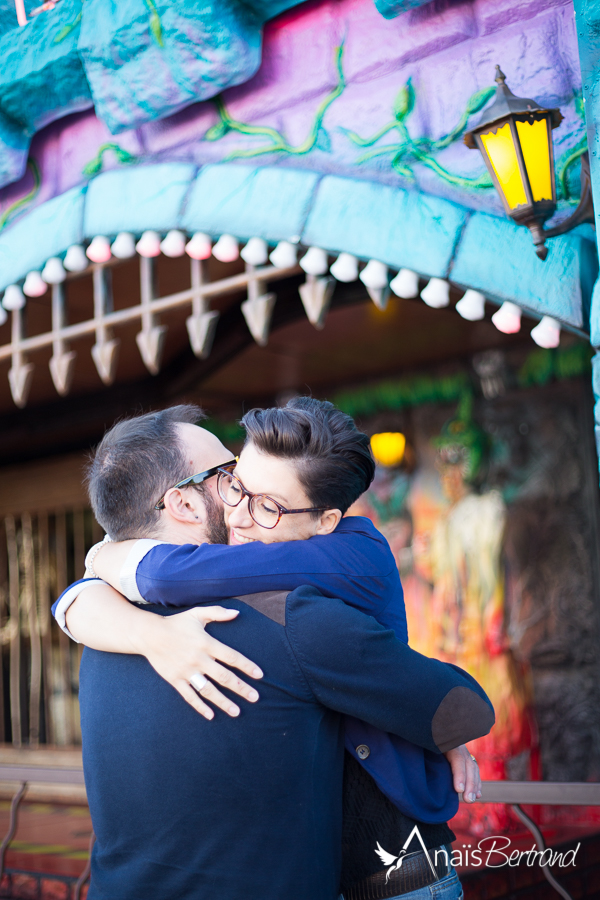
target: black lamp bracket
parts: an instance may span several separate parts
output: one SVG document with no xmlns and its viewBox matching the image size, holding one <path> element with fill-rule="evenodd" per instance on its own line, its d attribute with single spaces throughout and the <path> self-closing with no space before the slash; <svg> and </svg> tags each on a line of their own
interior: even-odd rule
<svg viewBox="0 0 600 900">
<path fill-rule="evenodd" d="M 595 224 L 595 220 L 590 173 L 589 152 L 585 151 L 581 157 L 581 191 L 580 202 L 572 214 L 557 226 L 547 229 L 536 223 L 527 223 L 534 241 L 536 253 L 540 259 L 544 260 L 549 252 L 544 242 L 550 238 L 562 235 L 581 224 L 588 223 Z"/>
</svg>

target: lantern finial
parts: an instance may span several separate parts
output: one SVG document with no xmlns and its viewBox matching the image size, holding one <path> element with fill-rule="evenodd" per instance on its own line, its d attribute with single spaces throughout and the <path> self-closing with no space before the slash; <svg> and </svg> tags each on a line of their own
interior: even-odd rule
<svg viewBox="0 0 600 900">
<path fill-rule="evenodd" d="M 506 79 L 506 75 L 502 71 L 499 65 L 496 65 L 496 73 L 495 82 L 500 85 L 505 83 Z"/>
</svg>

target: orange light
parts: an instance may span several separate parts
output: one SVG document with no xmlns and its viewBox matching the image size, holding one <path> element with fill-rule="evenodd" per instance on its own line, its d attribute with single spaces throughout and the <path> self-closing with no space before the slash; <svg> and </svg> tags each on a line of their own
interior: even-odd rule
<svg viewBox="0 0 600 900">
<path fill-rule="evenodd" d="M 400 464 L 404 456 L 406 444 L 406 439 L 404 434 L 397 432 L 387 432 L 373 435 L 371 438 L 371 448 L 376 462 L 383 466 L 390 467 L 396 466 Z"/>
</svg>

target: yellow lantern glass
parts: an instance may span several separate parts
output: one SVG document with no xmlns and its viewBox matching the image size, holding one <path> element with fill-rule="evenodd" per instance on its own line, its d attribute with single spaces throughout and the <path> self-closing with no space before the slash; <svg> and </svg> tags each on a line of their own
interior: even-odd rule
<svg viewBox="0 0 600 900">
<path fill-rule="evenodd" d="M 371 437 L 371 448 L 376 462 L 384 466 L 390 467 L 399 465 L 404 456 L 406 441 L 405 435 L 401 433 L 396 433 L 389 432 L 376 434 Z"/>
<path fill-rule="evenodd" d="M 526 191 L 524 186 L 510 123 L 508 122 L 496 130 L 480 135 L 481 140 L 491 165 L 495 173 L 506 204 L 510 210 L 527 203 Z"/>
<path fill-rule="evenodd" d="M 516 126 L 524 161 L 528 176 L 534 202 L 553 199 L 552 184 L 552 172 L 550 152 L 551 138 L 548 127 L 548 120 L 544 118 L 532 121 L 516 120 Z"/>
</svg>

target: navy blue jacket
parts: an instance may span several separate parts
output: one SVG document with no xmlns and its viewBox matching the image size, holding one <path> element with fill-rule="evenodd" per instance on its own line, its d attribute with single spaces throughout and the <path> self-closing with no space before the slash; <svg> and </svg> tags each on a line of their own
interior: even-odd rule
<svg viewBox="0 0 600 900">
<path fill-rule="evenodd" d="M 392 629 L 400 640 L 407 642 L 408 638 L 403 592 L 395 559 L 386 540 L 369 519 L 362 517 L 343 518 L 332 535 L 312 537 L 305 541 L 265 544 L 258 542 L 240 546 L 210 545 L 159 545 L 150 550 L 138 565 L 136 579 L 139 596 L 148 602 L 182 607 L 206 600 L 219 601 L 244 593 L 273 590 L 291 590 L 303 584 L 311 585 L 327 596 L 340 598 L 357 609 L 375 617 L 380 624 Z M 392 802 L 405 814 L 419 821 L 430 823 L 446 822 L 457 813 L 458 797 L 453 787 L 451 771 L 446 759 L 350 717 L 346 724 L 345 742 L 347 750 L 361 763 Z M 368 760 L 360 760 L 355 748 L 365 743 L 372 747 Z"/>
<path fill-rule="evenodd" d="M 241 613 L 233 622 L 210 624 L 210 633 L 256 661 L 264 669 L 260 701 L 233 719 L 218 711 L 212 723 L 202 718 L 151 668 L 146 658 L 84 650 L 80 675 L 80 701 L 86 786 L 96 836 L 88 900 L 336 900 L 340 873 L 343 716 L 355 716 L 437 754 L 490 731 L 494 711 L 481 688 L 462 670 L 419 655 L 372 619 L 339 600 L 326 597 L 305 586 L 289 594 L 260 594 L 224 602 Z"/>
</svg>

